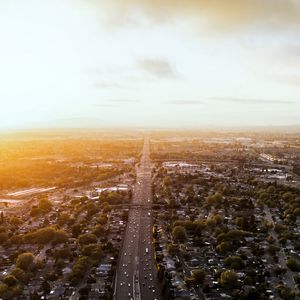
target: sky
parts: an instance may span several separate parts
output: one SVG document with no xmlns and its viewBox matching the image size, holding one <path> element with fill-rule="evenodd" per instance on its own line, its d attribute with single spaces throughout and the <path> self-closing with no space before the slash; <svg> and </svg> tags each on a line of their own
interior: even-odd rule
<svg viewBox="0 0 300 300">
<path fill-rule="evenodd" d="M 108 127 L 195 128 L 203 127 L 292 125 L 300 123 L 300 0 L 121 0 L 115 1 L 91 0 L 0 0 L 0 129 L 47 128 L 104 128 Z"/>
</svg>

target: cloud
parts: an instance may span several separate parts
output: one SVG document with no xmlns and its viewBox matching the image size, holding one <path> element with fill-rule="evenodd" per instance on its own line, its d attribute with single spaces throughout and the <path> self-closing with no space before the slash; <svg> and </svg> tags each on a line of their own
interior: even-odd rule
<svg viewBox="0 0 300 300">
<path fill-rule="evenodd" d="M 300 57 L 300 44 L 298 41 L 297 43 L 293 43 L 293 44 L 288 46 L 286 50 L 286 53 L 285 54 L 291 55 L 297 58 L 298 60 Z"/>
<path fill-rule="evenodd" d="M 149 74 L 162 78 L 176 78 L 177 76 L 176 72 L 172 66 L 167 60 L 163 59 L 142 59 L 137 61 L 137 65 L 139 69 Z"/>
<path fill-rule="evenodd" d="M 269 105 L 276 104 L 293 104 L 297 103 L 295 101 L 285 100 L 275 100 L 269 99 L 271 100 L 263 99 L 258 99 L 260 98 L 254 99 L 245 98 L 223 97 L 211 97 L 210 100 L 214 100 L 224 102 L 228 102 L 244 104 L 256 104 L 254 105 L 261 104 L 271 104 Z"/>
<path fill-rule="evenodd" d="M 109 101 L 117 103 L 138 103 L 142 102 L 140 100 L 132 99 L 111 99 L 113 100 L 109 100 Z"/>
<path fill-rule="evenodd" d="M 164 102 L 167 104 L 174 105 L 196 105 L 203 104 L 203 102 L 192 100 L 170 100 L 172 101 L 168 101 Z"/>
<path fill-rule="evenodd" d="M 106 82 L 102 81 L 104 82 L 97 82 L 92 85 L 93 88 L 99 89 L 116 88 L 121 88 L 122 86 L 120 84 L 112 82 Z"/>
<path fill-rule="evenodd" d="M 42 127 L 59 128 L 63 127 L 70 128 L 79 128 L 92 127 L 96 127 L 103 126 L 103 121 L 102 119 L 97 117 L 97 118 L 89 116 L 75 116 L 73 117 L 63 118 L 51 120 L 38 124 L 37 123 L 37 127 Z"/>
<path fill-rule="evenodd" d="M 94 107 L 105 108 L 115 107 L 114 108 L 118 107 L 118 105 L 123 104 L 129 104 L 140 103 L 140 100 L 130 99 L 108 99 L 110 100 L 105 100 L 105 102 L 100 103 L 96 103 L 95 102 Z"/>
<path fill-rule="evenodd" d="M 273 78 L 274 78 L 280 82 L 283 83 L 293 85 L 300 86 L 300 75 L 298 74 L 278 74 L 273 76 Z"/>
<path fill-rule="evenodd" d="M 115 104 L 107 103 L 98 103 L 93 106 L 95 107 L 99 107 L 103 108 L 110 107 L 116 107 L 116 105 Z"/>
<path fill-rule="evenodd" d="M 114 16 L 118 15 L 122 19 L 126 16 L 136 15 L 137 12 L 141 12 L 146 16 L 158 21 L 164 21 L 170 18 L 181 18 L 192 17 L 202 22 L 216 24 L 220 30 L 238 28 L 257 24 L 263 24 L 267 26 L 271 29 L 277 28 L 278 29 L 288 28 L 292 26 L 298 30 L 300 19 L 300 1 L 296 0 L 121 0 L 119 1 L 113 1 L 109 5 L 113 8 Z M 100 4 L 105 4 L 101 0 Z"/>
</svg>

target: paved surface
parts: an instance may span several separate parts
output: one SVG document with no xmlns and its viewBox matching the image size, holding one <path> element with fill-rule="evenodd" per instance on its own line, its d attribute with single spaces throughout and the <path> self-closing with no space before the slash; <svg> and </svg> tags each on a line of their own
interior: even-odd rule
<svg viewBox="0 0 300 300">
<path fill-rule="evenodd" d="M 286 261 L 287 259 L 285 253 L 283 249 L 280 245 L 278 245 L 278 236 L 274 229 L 275 224 L 273 220 L 271 212 L 269 207 L 265 206 L 264 205 L 264 210 L 267 221 L 271 224 L 272 224 L 272 228 L 270 229 L 270 233 L 271 235 L 274 239 L 276 244 L 280 247 L 278 254 L 279 265 L 283 268 L 287 270 L 282 276 L 283 282 L 294 291 L 295 284 L 293 272 L 286 266 Z M 295 297 L 295 299 L 299 299 L 299 297 Z"/>
<path fill-rule="evenodd" d="M 114 297 L 115 300 L 123 300 L 127 299 L 138 300 L 157 300 L 161 299 L 158 288 L 157 277 L 157 273 L 154 262 L 154 256 L 152 242 L 152 223 L 151 200 L 151 171 L 149 155 L 149 141 L 146 137 L 144 144 L 140 165 L 137 169 L 137 182 L 133 194 L 133 203 L 140 205 L 131 208 L 129 212 L 128 223 L 126 230 L 122 249 L 120 253 L 115 282 Z"/>
</svg>

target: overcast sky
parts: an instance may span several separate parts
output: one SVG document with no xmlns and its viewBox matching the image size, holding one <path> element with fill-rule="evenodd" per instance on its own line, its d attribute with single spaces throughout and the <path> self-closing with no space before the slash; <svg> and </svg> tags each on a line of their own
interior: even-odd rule
<svg viewBox="0 0 300 300">
<path fill-rule="evenodd" d="M 0 129 L 34 127 L 177 127 L 275 125 L 300 124 L 300 1 L 295 0 L 116 0 L 0 0 Z"/>
</svg>

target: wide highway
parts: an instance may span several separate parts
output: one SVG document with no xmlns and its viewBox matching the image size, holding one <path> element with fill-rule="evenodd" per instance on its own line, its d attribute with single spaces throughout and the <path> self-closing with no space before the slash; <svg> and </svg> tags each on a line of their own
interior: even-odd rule
<svg viewBox="0 0 300 300">
<path fill-rule="evenodd" d="M 136 300 L 161 300 L 157 279 L 157 273 L 154 261 L 154 256 L 152 242 L 152 225 L 151 198 L 151 167 L 149 153 L 149 139 L 145 137 L 140 164 L 137 168 L 137 178 L 133 193 L 133 204 L 139 205 L 135 208 L 131 208 L 129 212 L 127 227 L 125 233 L 123 244 L 119 257 L 115 280 L 114 293 L 114 300 L 123 300 L 127 299 Z"/>
</svg>

